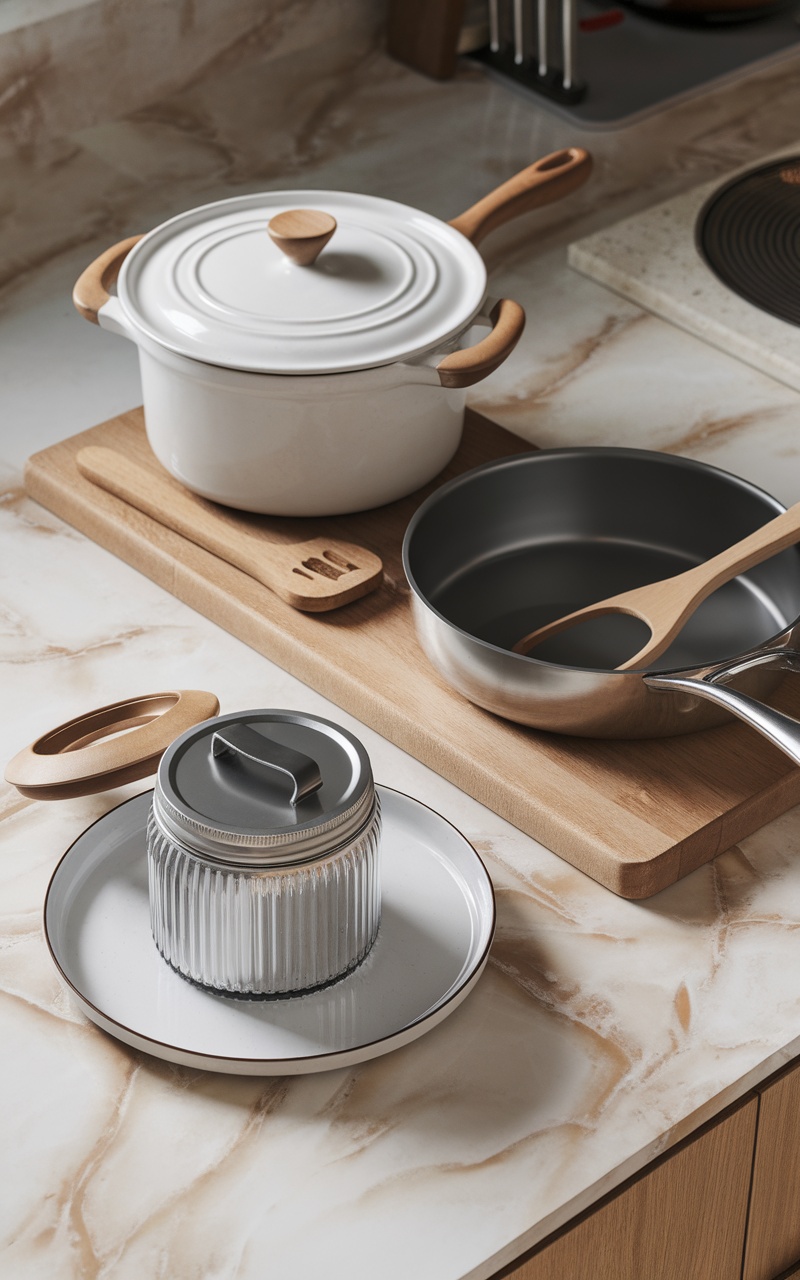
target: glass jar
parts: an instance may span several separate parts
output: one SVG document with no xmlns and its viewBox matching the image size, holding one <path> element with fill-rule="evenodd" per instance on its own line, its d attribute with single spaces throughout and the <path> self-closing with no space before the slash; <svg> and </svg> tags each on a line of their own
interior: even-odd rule
<svg viewBox="0 0 800 1280">
<path fill-rule="evenodd" d="M 375 939 L 380 921 L 380 807 L 364 745 L 344 729 L 320 717 L 292 711 L 258 710 L 217 717 L 187 731 L 168 748 L 160 763 L 147 832 L 151 925 L 155 942 L 167 962 L 187 979 L 220 993 L 261 998 L 302 994 L 336 981 L 363 961 Z"/>
</svg>

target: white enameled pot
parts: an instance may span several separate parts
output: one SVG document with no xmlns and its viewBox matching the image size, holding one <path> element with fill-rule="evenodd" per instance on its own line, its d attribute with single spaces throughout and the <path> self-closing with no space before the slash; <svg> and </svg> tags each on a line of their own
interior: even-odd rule
<svg viewBox="0 0 800 1280">
<path fill-rule="evenodd" d="M 571 148 L 539 160 L 449 224 L 393 201 L 345 192 L 261 192 L 201 207 L 112 247 L 91 264 L 76 283 L 73 302 L 84 317 L 135 342 L 139 349 L 146 427 L 152 449 L 163 465 L 189 489 L 228 506 L 275 515 L 310 516 L 339 514 L 389 503 L 426 483 L 449 462 L 460 442 L 466 388 L 488 376 L 512 351 L 525 327 L 523 310 L 514 300 L 489 301 L 486 296 L 486 270 L 476 245 L 487 233 L 510 218 L 572 192 L 588 177 L 592 160 L 581 148 Z M 476 341 L 472 330 L 489 327 Z"/>
<path fill-rule="evenodd" d="M 332 515 L 383 505 L 419 488 L 446 465 L 457 449 L 462 433 L 465 389 L 443 389 L 435 369 L 422 365 L 394 364 L 340 374 L 293 377 L 237 370 L 192 361 L 140 338 L 139 356 L 148 439 L 155 456 L 182 484 L 205 497 L 247 511 L 292 516 Z"/>
</svg>

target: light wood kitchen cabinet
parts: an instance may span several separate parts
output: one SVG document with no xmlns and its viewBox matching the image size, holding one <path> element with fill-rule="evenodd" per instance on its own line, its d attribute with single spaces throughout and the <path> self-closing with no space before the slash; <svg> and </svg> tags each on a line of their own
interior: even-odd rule
<svg viewBox="0 0 800 1280">
<path fill-rule="evenodd" d="M 514 1280 L 739 1280 L 744 1246 L 753 1144 L 755 1138 L 758 1101 L 753 1097 L 698 1136 L 649 1167 L 648 1171 L 609 1197 L 570 1227 L 500 1274 Z"/>
<path fill-rule="evenodd" d="M 790 1267 L 790 1274 L 800 1274 L 800 1266 L 791 1267 L 800 1257 L 800 1067 L 792 1067 L 759 1089 L 759 1109 L 752 1182 L 750 1211 L 743 1274 L 743 1280 L 771 1280 Z"/>
<path fill-rule="evenodd" d="M 596 1205 L 495 1276 L 494 1280 L 789 1280 L 800 1275 L 800 1064 L 770 1079 L 733 1108 L 676 1147 Z"/>
</svg>

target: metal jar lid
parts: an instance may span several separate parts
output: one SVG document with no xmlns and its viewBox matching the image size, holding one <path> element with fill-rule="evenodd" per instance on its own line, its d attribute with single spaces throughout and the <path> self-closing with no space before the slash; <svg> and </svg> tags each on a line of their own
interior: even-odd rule
<svg viewBox="0 0 800 1280">
<path fill-rule="evenodd" d="M 294 711 L 266 709 L 234 713 L 208 720 L 184 733 L 166 751 L 160 763 L 153 803 L 154 817 L 166 835 L 198 854 L 245 867 L 268 867 L 316 859 L 353 840 L 372 818 L 376 802 L 371 766 L 363 745 L 349 731 L 321 717 Z"/>
</svg>

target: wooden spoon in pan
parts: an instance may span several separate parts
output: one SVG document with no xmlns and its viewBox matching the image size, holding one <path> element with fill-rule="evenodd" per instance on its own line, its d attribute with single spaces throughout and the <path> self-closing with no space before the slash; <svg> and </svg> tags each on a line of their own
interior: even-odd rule
<svg viewBox="0 0 800 1280">
<path fill-rule="evenodd" d="M 732 546 L 703 563 L 669 578 L 621 593 L 580 609 L 530 632 L 515 644 L 512 651 L 527 655 L 544 641 L 590 619 L 617 613 L 626 614 L 638 618 L 650 628 L 650 638 L 632 657 L 614 669 L 621 671 L 646 667 L 664 653 L 697 607 L 720 586 L 800 540 L 800 502 Z"/>
<path fill-rule="evenodd" d="M 328 612 L 363 596 L 381 585 L 383 568 L 381 559 L 369 550 L 335 537 L 319 537 L 303 542 L 284 544 L 251 533 L 227 510 L 190 493 L 170 477 L 146 469 L 112 449 L 90 445 L 77 452 L 77 467 L 83 476 L 152 519 L 261 582 L 292 607 L 305 612 Z"/>
</svg>

